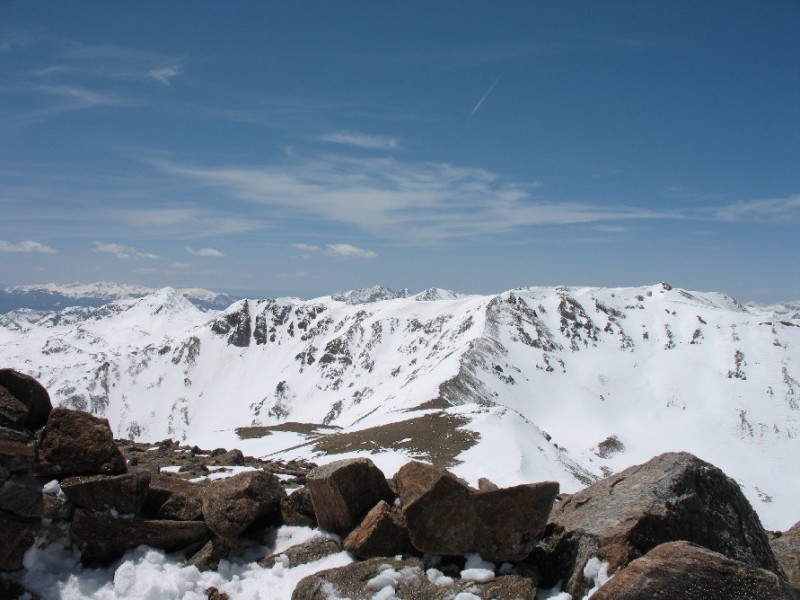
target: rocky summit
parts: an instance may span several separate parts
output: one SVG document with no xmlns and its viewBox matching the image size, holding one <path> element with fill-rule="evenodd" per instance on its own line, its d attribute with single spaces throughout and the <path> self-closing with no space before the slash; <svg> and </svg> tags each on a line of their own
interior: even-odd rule
<svg viewBox="0 0 800 600">
<path fill-rule="evenodd" d="M 560 590 L 560 597 L 638 600 L 661 597 L 718 600 L 799 599 L 800 523 L 785 532 L 767 532 L 737 483 L 718 468 L 688 453 L 666 453 L 595 483 L 574 494 L 560 493 L 558 483 L 543 481 L 502 488 L 484 477 L 476 489 L 444 468 L 417 461 L 407 462 L 390 480 L 367 458 L 345 459 L 319 466 L 303 462 L 268 462 L 227 449 L 204 450 L 167 440 L 147 445 L 112 439 L 109 423 L 82 412 L 62 408 L 49 411 L 42 428 L 30 431 L 22 418 L 0 430 L 2 478 L 0 482 L 0 592 L 4 598 L 38 597 L 24 585 L 26 570 L 37 568 L 29 552 L 55 545 L 72 548 L 85 566 L 110 565 L 141 545 L 183 555 L 185 568 L 207 573 L 253 551 L 274 532 L 292 523 L 318 528 L 317 535 L 277 553 L 256 557 L 252 568 L 279 571 L 307 566 L 310 571 L 291 591 L 292 600 L 364 599 L 387 598 L 423 600 L 470 599 L 535 600 L 538 592 Z M 312 568 L 344 550 L 350 551 L 345 566 Z M 208 598 L 231 598 L 211 585 L 204 590 Z M 124 591 L 126 583 L 118 568 L 113 585 Z M 1 388 L 24 405 L 24 392 Z M 202 475 L 224 475 L 212 480 Z M 81 442 L 83 453 L 73 450 Z"/>
</svg>

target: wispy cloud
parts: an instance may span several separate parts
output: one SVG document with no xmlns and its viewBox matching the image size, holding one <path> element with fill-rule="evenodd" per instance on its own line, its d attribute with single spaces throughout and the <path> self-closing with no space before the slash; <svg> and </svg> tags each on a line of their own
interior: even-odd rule
<svg viewBox="0 0 800 600">
<path fill-rule="evenodd" d="M 181 262 L 173 262 L 170 266 L 170 268 L 177 269 L 187 269 L 192 267 L 193 266 L 189 263 Z"/>
<path fill-rule="evenodd" d="M 57 251 L 51 247 L 36 241 L 27 240 L 16 243 L 14 243 L 4 240 L 0 240 L 0 252 L 19 253 L 46 253 L 48 254 L 57 253 Z"/>
<path fill-rule="evenodd" d="M 348 244 L 342 243 L 337 244 L 330 244 L 326 245 L 325 255 L 341 259 L 367 259 L 376 258 L 377 254 L 373 250 L 364 249 Z"/>
<path fill-rule="evenodd" d="M 95 252 L 111 254 L 120 259 L 156 259 L 160 258 L 157 254 L 142 252 L 131 246 L 115 243 L 108 243 L 96 241 L 92 245 L 92 250 Z"/>
<path fill-rule="evenodd" d="M 703 213 L 715 220 L 743 222 L 782 223 L 796 222 L 800 221 L 800 194 L 782 198 L 760 199 L 734 202 L 726 205 L 702 209 Z"/>
<path fill-rule="evenodd" d="M 197 249 L 187 246 L 183 249 L 188 253 L 195 256 L 204 257 L 223 257 L 224 255 L 222 252 L 214 248 L 208 247 Z"/>
<path fill-rule="evenodd" d="M 371 135 L 353 132 L 343 131 L 328 133 L 320 138 L 322 141 L 358 147 L 368 149 L 375 149 L 390 150 L 398 148 L 399 144 L 397 138 Z"/>
<path fill-rule="evenodd" d="M 259 219 L 251 217 L 232 217 L 227 214 L 215 210 L 191 207 L 177 207 L 173 208 L 143 209 L 130 209 L 111 212 L 111 217 L 120 220 L 131 226 L 144 229 L 158 231 L 163 235 L 167 234 L 187 238 L 197 238 L 238 234 L 263 228 L 265 224 Z"/>
<path fill-rule="evenodd" d="M 180 67 L 176 64 L 170 64 L 151 69 L 148 73 L 149 76 L 165 85 L 169 85 L 172 79 L 178 76 L 181 72 Z"/>
<path fill-rule="evenodd" d="M 316 253 L 321 251 L 321 248 L 318 246 L 309 244 L 301 243 L 291 244 L 293 248 L 302 252 L 311 253 Z"/>
<path fill-rule="evenodd" d="M 406 240 L 431 240 L 451 237 L 500 233 L 526 226 L 627 221 L 638 219 L 683 218 L 679 213 L 619 205 L 594 205 L 587 203 L 541 200 L 534 197 L 538 183 L 513 181 L 484 169 L 461 167 L 450 164 L 402 162 L 393 158 L 363 158 L 338 155 L 311 159 L 291 156 L 288 164 L 263 167 L 236 166 L 214 167 L 191 166 L 163 161 L 154 164 L 163 172 L 189 180 L 204 186 L 212 186 L 233 197 L 262 206 L 282 209 L 280 213 L 295 218 L 304 216 L 352 225 L 369 232 Z"/>
</svg>

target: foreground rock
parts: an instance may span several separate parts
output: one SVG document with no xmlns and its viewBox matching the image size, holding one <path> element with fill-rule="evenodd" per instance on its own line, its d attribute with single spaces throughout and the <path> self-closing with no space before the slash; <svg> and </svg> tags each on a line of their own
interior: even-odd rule
<svg viewBox="0 0 800 600">
<path fill-rule="evenodd" d="M 316 468 L 309 472 L 306 478 L 307 487 L 310 493 L 315 515 L 320 528 L 345 537 L 360 522 L 370 509 L 381 500 L 392 502 L 393 496 L 382 472 L 368 458 L 356 458 L 337 461 Z"/>
<path fill-rule="evenodd" d="M 39 527 L 39 519 L 26 519 L 0 510 L 0 571 L 11 571 L 21 569 L 23 565 L 23 559 L 26 551 L 32 546 Z"/>
<path fill-rule="evenodd" d="M 15 369 L 0 369 L 0 386 L 6 390 L 26 407 L 27 413 L 21 424 L 28 429 L 35 430 L 45 425 L 52 410 L 52 404 L 48 393 L 44 387 L 32 377 L 14 370 Z M 0 397 L 4 396 L 0 392 Z"/>
<path fill-rule="evenodd" d="M 382 500 L 368 513 L 364 519 L 345 539 L 343 543 L 346 550 L 360 558 L 368 558 L 380 556 L 394 556 L 402 553 L 410 548 L 410 542 L 404 518 L 400 510 Z"/>
<path fill-rule="evenodd" d="M 217 535 L 224 538 L 234 538 L 258 521 L 261 526 L 274 525 L 279 524 L 281 499 L 285 497 L 286 493 L 276 475 L 260 470 L 241 473 L 229 478 L 214 481 L 204 488 L 202 495 L 202 509 L 206 524 Z"/>
<path fill-rule="evenodd" d="M 100 419 L 87 413 L 58 407 L 52 411 L 43 434 L 36 447 L 36 474 L 43 476 L 87 475 L 102 474 L 106 475 L 122 473 L 126 471 L 125 461 L 114 441 L 112 432 L 107 419 Z"/>
<path fill-rule="evenodd" d="M 96 511 L 104 511 L 112 509 L 122 514 L 135 514 L 139 513 L 150 483 L 150 474 L 140 472 L 134 472 L 120 475 L 110 476 L 95 475 L 91 476 L 77 476 L 64 479 L 61 483 L 61 488 L 68 499 L 77 506 Z"/>
<path fill-rule="evenodd" d="M 158 474 L 151 477 L 144 503 L 143 509 L 146 514 L 155 518 L 190 521 L 202 519 L 202 488 L 197 484 L 185 480 L 175 475 L 167 474 Z"/>
<path fill-rule="evenodd" d="M 573 495 L 555 508 L 545 532 L 545 538 L 534 554 L 533 559 L 542 571 L 545 588 L 560 580 L 565 582 L 564 591 L 582 598 L 590 584 L 583 576 L 583 569 L 591 556 L 609 563 L 610 574 L 663 543 L 678 540 L 690 541 L 751 566 L 782 574 L 757 515 L 741 492 L 737 484 L 717 468 L 688 453 L 669 453 L 658 456 L 647 463 L 629 468 Z"/>
<path fill-rule="evenodd" d="M 463 599 L 526 600 L 536 600 L 536 587 L 531 579 L 515 575 L 494 576 L 488 572 L 480 573 L 480 580 L 445 576 L 437 569 L 426 569 L 420 559 L 412 558 L 404 560 L 384 558 L 374 558 L 338 568 L 322 571 L 305 578 L 298 583 L 292 595 L 292 600 L 329 600 L 333 598 L 346 598 L 352 600 L 366 600 L 374 598 L 396 598 L 400 600 L 442 600 L 456 598 L 463 592 Z"/>
<path fill-rule="evenodd" d="M 283 565 L 283 567 L 288 568 L 313 562 L 341 551 L 342 547 L 338 541 L 330 537 L 318 536 L 307 541 L 289 548 L 283 552 L 276 554 L 270 555 L 259 561 L 259 565 L 265 568 L 271 568 L 277 564 Z"/>
<path fill-rule="evenodd" d="M 592 595 L 592 600 L 651 600 L 655 598 L 701 598 L 705 600 L 740 600 L 791 599 L 790 591 L 775 573 L 748 565 L 689 542 L 679 541 L 660 545 L 615 574 L 613 578 Z"/>
<path fill-rule="evenodd" d="M 120 558 L 125 551 L 143 544 L 168 551 L 179 550 L 208 539 L 209 531 L 205 523 L 198 521 L 177 521 L 116 518 L 107 514 L 79 509 L 75 511 L 69 535 L 81 551 L 81 558 L 84 563 L 107 563 Z"/>
<path fill-rule="evenodd" d="M 797 523 L 788 531 L 770 541 L 770 545 L 779 563 L 783 569 L 788 579 L 789 583 L 798 590 L 798 597 L 800 597 L 800 523 Z"/>
</svg>

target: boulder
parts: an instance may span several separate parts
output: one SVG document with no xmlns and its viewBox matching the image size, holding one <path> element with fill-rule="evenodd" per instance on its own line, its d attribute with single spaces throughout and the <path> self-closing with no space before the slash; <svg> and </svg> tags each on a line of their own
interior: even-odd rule
<svg viewBox="0 0 800 600">
<path fill-rule="evenodd" d="M 81 551 L 81 558 L 84 563 L 106 563 L 119 559 L 125 551 L 143 544 L 168 551 L 176 551 L 209 539 L 209 530 L 203 522 L 194 521 L 151 520 L 131 518 L 117 518 L 105 513 L 100 513 L 76 508 L 69 535 Z"/>
<path fill-rule="evenodd" d="M 528 557 L 538 541 L 547 523 L 555 498 L 559 491 L 559 484 L 555 482 L 542 482 L 499 489 L 490 489 L 473 494 L 476 519 L 476 527 L 473 545 L 473 550 L 481 555 L 484 559 L 495 562 L 519 561 Z"/>
<path fill-rule="evenodd" d="M 36 430 L 45 425 L 52 410 L 52 405 L 48 392 L 40 383 L 30 376 L 11 369 L 0 369 L 0 385 L 7 390 L 27 407 L 28 413 L 23 425 L 30 430 Z"/>
<path fill-rule="evenodd" d="M 341 545 L 337 540 L 330 537 L 321 536 L 317 536 L 305 542 L 292 546 L 281 553 L 273 554 L 264 558 L 258 563 L 261 567 L 268 568 L 272 568 L 276 563 L 280 563 L 286 568 L 292 567 L 313 562 L 341 551 Z"/>
<path fill-rule="evenodd" d="M 13 571 L 23 568 L 23 559 L 26 552 L 34 543 L 40 520 L 20 517 L 5 511 L 0 510 L 0 571 Z"/>
<path fill-rule="evenodd" d="M 0 385 L 0 425 L 6 426 L 15 429 L 25 428 L 25 424 L 27 420 L 29 412 L 27 406 L 13 395 L 5 388 Z"/>
<path fill-rule="evenodd" d="M 218 569 L 220 560 L 229 558 L 235 556 L 241 556 L 244 550 L 243 547 L 234 541 L 222 538 L 214 538 L 209 540 L 185 562 L 187 566 L 194 566 L 199 570 L 204 572 Z"/>
<path fill-rule="evenodd" d="M 310 493 L 307 487 L 301 487 L 294 491 L 281 501 L 281 508 L 282 522 L 287 525 L 312 527 L 317 527 L 317 522 Z"/>
<path fill-rule="evenodd" d="M 241 466 L 245 464 L 245 459 L 242 452 L 236 448 L 228 451 L 216 454 L 212 454 L 212 459 L 209 464 L 223 466 Z"/>
<path fill-rule="evenodd" d="M 717 468 L 688 453 L 668 453 L 656 457 L 645 464 L 632 467 L 597 483 L 555 505 L 542 542 L 531 556 L 542 571 L 544 587 L 550 587 L 560 580 L 564 582 L 564 591 L 581 598 L 589 585 L 581 573 L 591 556 L 609 563 L 609 573 L 614 572 L 663 543 L 682 540 L 693 542 L 735 560 L 780 574 L 780 569 L 758 517 L 736 483 Z"/>
<path fill-rule="evenodd" d="M 444 577 L 441 572 L 434 569 L 426 569 L 418 558 L 403 559 L 379 557 L 337 568 L 319 572 L 300 580 L 292 594 L 292 600 L 328 600 L 332 598 L 347 598 L 351 600 L 366 600 L 376 598 L 394 598 L 400 600 L 445 600 L 454 598 L 473 599 L 518 600 L 536 600 L 536 586 L 531 579 L 515 575 L 495 577 L 493 573 L 487 573 L 487 580 L 482 582 L 466 579 Z"/>
<path fill-rule="evenodd" d="M 770 545 L 777 560 L 781 566 L 790 584 L 800 591 L 800 523 L 797 523 L 788 531 L 770 541 Z"/>
<path fill-rule="evenodd" d="M 150 483 L 143 506 L 144 512 L 149 516 L 158 518 L 189 521 L 202 519 L 202 486 L 171 474 L 156 474 L 151 476 Z"/>
<path fill-rule="evenodd" d="M 474 502 L 469 488 L 450 473 L 442 468 L 418 462 L 410 462 L 403 466 L 394 477 L 396 483 L 411 542 L 414 548 L 423 553 L 450 555 L 461 555 L 472 551 L 477 522 Z"/>
<path fill-rule="evenodd" d="M 701 598 L 705 600 L 755 600 L 791 598 L 779 577 L 771 571 L 754 567 L 686 541 L 662 543 L 642 557 L 635 560 L 618 572 L 591 596 L 593 600 L 651 600 L 655 598 Z"/>
<path fill-rule="evenodd" d="M 33 441 L 28 441 L 28 436 L 0 426 L 0 469 L 7 473 L 4 478 L 13 473 L 21 473 L 29 471 L 34 465 L 35 450 Z"/>
<path fill-rule="evenodd" d="M 0 508 L 21 517 L 53 519 L 58 520 L 70 520 L 72 516 L 73 506 L 63 494 L 59 494 L 60 488 L 47 485 L 42 480 L 26 475 L 16 475 L 7 480 L 0 488 Z"/>
<path fill-rule="evenodd" d="M 262 470 L 243 472 L 231 477 L 213 481 L 202 490 L 202 507 L 205 520 L 211 530 L 217 535 L 224 538 L 234 538 L 256 522 L 264 526 L 278 524 L 280 519 L 280 501 L 286 494 L 277 477 Z"/>
<path fill-rule="evenodd" d="M 393 496 L 382 472 L 368 458 L 356 458 L 337 461 L 316 468 L 309 472 L 306 479 L 306 485 L 310 493 L 315 515 L 321 529 L 345 536 L 359 523 L 371 508 L 381 500 L 392 501 Z"/>
<path fill-rule="evenodd" d="M 398 509 L 381 500 L 366 516 L 358 526 L 350 532 L 344 540 L 344 548 L 354 555 L 360 558 L 368 558 L 380 556 L 394 556 L 402 553 L 410 547 L 408 532 L 402 512 Z"/>
<path fill-rule="evenodd" d="M 37 475 L 50 476 L 85 475 L 101 474 L 105 475 L 123 473 L 126 469 L 125 461 L 115 442 L 107 419 L 96 418 L 88 413 L 58 407 L 52 411 L 44 431 L 36 446 L 36 460 L 35 471 Z"/>
<path fill-rule="evenodd" d="M 131 472 L 113 476 L 97 475 L 68 477 L 61 482 L 61 489 L 69 500 L 79 507 L 96 511 L 102 511 L 113 509 L 122 514 L 139 514 L 150 480 L 149 472 Z"/>
</svg>

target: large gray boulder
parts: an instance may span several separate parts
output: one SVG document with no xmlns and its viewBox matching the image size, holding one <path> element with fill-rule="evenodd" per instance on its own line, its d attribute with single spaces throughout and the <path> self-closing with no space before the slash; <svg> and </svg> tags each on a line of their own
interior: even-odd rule
<svg viewBox="0 0 800 600">
<path fill-rule="evenodd" d="M 307 474 L 306 483 L 319 527 L 324 530 L 345 536 L 358 524 L 372 507 L 382 500 L 392 502 L 393 495 L 383 474 L 372 461 L 366 458 L 355 458 L 337 461 L 315 468 Z"/>
<path fill-rule="evenodd" d="M 234 538 L 256 522 L 264 526 L 278 524 L 280 519 L 280 504 L 286 493 L 276 476 L 261 470 L 240 473 L 228 478 L 213 481 L 202 490 L 202 508 L 206 524 L 218 536 L 225 538 Z"/>
<path fill-rule="evenodd" d="M 126 463 L 114 440 L 108 420 L 95 417 L 89 413 L 58 407 L 51 412 L 45 429 L 37 443 L 35 473 L 42 476 L 92 475 L 97 474 L 109 475 L 126 472 Z"/>
<path fill-rule="evenodd" d="M 651 600 L 655 598 L 701 598 L 705 600 L 740 600 L 791 599 L 791 595 L 785 583 L 772 571 L 757 568 L 688 542 L 680 541 L 666 543 L 658 546 L 617 573 L 591 596 L 593 600 Z"/>
<path fill-rule="evenodd" d="M 30 376 L 11 369 L 0 369 L 0 385 L 26 406 L 28 412 L 22 424 L 30 430 L 36 430 L 45 425 L 52 410 L 52 405 L 48 392 L 37 380 Z"/>
<path fill-rule="evenodd" d="M 642 465 L 634 466 L 584 489 L 555 506 L 541 544 L 534 552 L 533 559 L 542 571 L 544 587 L 548 587 L 560 580 L 564 582 L 564 590 L 576 597 L 583 597 L 590 583 L 583 576 L 584 567 L 592 556 L 609 563 L 609 572 L 613 573 L 663 543 L 682 540 L 692 542 L 754 567 L 770 570 L 780 575 L 781 571 L 757 515 L 735 482 L 714 466 L 688 453 L 666 453 Z"/>
</svg>

